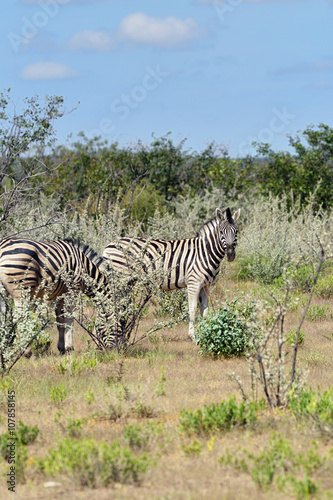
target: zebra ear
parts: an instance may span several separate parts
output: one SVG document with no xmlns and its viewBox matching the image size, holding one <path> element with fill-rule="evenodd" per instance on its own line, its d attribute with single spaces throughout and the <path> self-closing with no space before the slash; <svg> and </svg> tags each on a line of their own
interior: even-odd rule
<svg viewBox="0 0 333 500">
<path fill-rule="evenodd" d="M 227 207 L 225 211 L 223 213 L 223 219 L 229 222 L 230 224 L 232 221 L 232 216 L 231 211 L 229 207 Z"/>
<path fill-rule="evenodd" d="M 216 218 L 222 221 L 224 220 L 230 222 L 232 222 L 232 215 L 229 207 L 222 212 L 223 211 L 218 208 L 216 210 Z"/>
<path fill-rule="evenodd" d="M 240 215 L 241 209 L 238 209 L 232 216 L 232 217 L 235 223 L 237 221 Z"/>
<path fill-rule="evenodd" d="M 218 208 L 216 208 L 216 218 L 219 220 L 223 220 L 224 218 L 224 213 Z"/>
</svg>

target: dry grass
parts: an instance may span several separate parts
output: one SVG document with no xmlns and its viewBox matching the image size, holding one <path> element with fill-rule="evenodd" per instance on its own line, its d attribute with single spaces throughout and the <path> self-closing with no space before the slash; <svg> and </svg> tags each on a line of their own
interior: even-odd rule
<svg viewBox="0 0 333 500">
<path fill-rule="evenodd" d="M 264 412 L 257 423 L 242 430 L 238 429 L 217 435 L 212 442 L 211 436 L 199 437 L 180 434 L 178 426 L 180 411 L 184 408 L 196 409 L 213 402 L 219 402 L 233 395 L 241 399 L 238 389 L 227 374 L 234 372 L 243 379 L 245 386 L 250 385 L 246 358 L 215 360 L 199 357 L 197 347 L 187 338 L 188 324 L 182 324 L 173 330 L 158 333 L 151 340 L 147 339 L 138 344 L 127 356 L 112 355 L 106 360 L 98 362 L 95 368 L 83 367 L 80 373 L 60 373 L 59 366 L 65 359 L 56 355 L 56 331 L 52 331 L 53 341 L 50 355 L 42 358 L 22 359 L 10 374 L 16 392 L 17 410 L 16 421 L 23 420 L 26 425 L 38 425 L 40 433 L 35 443 L 29 446 L 29 457 L 43 457 L 65 434 L 66 419 L 83 419 L 82 437 L 111 442 L 115 439 L 123 439 L 124 428 L 130 424 L 152 421 L 163 425 L 162 439 L 147 452 L 154 456 L 155 465 L 149 468 L 141 483 L 133 486 L 117 484 L 95 490 L 82 489 L 73 479 L 59 476 L 53 480 L 58 484 L 52 487 L 43 486 L 49 479 L 35 472 L 32 458 L 28 459 L 25 484 L 18 484 L 15 499 L 77 499 L 102 500 L 111 498 L 122 499 L 196 500 L 203 499 L 273 499 L 290 498 L 274 488 L 268 491 L 260 489 L 253 483 L 249 474 L 219 464 L 218 459 L 228 450 L 233 454 L 245 448 L 250 452 L 256 452 L 268 443 L 272 430 L 289 439 L 297 452 L 306 452 L 312 438 L 317 440 L 320 454 L 328 455 L 332 443 L 312 433 L 310 429 L 301 428 L 289 413 Z M 308 386 L 325 389 L 332 383 L 333 363 L 333 330 L 331 318 L 323 321 L 306 321 L 303 327 L 306 334 L 305 343 L 299 353 L 300 366 L 309 370 Z M 318 470 L 315 475 L 323 490 L 333 489 L 333 465 L 332 460 L 326 467 Z M 87 356 L 87 335 L 77 328 L 74 339 L 75 351 L 72 358 L 80 360 Z M 68 393 L 63 402 L 56 405 L 51 399 L 50 389 L 62 383 Z M 195 438 L 203 445 L 199 456 L 186 456 L 182 447 L 190 444 Z M 235 283 L 229 280 L 226 284 L 221 282 L 214 288 L 214 299 L 223 298 L 223 289 L 228 288 L 232 296 L 235 290 Z M 301 313 L 297 311 L 290 314 L 285 330 L 296 326 Z M 2 404 L 0 433 L 7 429 L 6 407 Z M 146 331 L 155 319 L 149 317 L 142 321 L 140 332 Z M 9 498 L 3 477 L 0 484 L 0 499 Z M 55 422 L 55 416 L 60 410 L 63 416 L 59 422 Z M 94 402 L 87 402 L 87 393 L 94 394 Z M 7 472 L 8 464 L 4 463 L 0 467 L 3 473 Z M 118 405 L 118 418 L 111 412 Z M 250 285 L 244 285 L 243 289 L 250 293 Z M 324 302 L 333 308 L 333 300 Z M 319 305 L 324 301 L 315 300 Z"/>
</svg>

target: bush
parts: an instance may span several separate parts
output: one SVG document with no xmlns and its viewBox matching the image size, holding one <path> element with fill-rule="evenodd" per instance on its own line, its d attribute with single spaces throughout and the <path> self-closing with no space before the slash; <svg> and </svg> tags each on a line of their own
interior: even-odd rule
<svg viewBox="0 0 333 500">
<path fill-rule="evenodd" d="M 39 433 L 39 430 L 37 425 L 31 427 L 27 425 L 26 425 L 20 420 L 17 427 L 16 432 L 16 437 L 19 444 L 26 445 L 33 443 L 37 437 Z"/>
<path fill-rule="evenodd" d="M 299 266 L 293 276 L 293 286 L 299 290 L 306 293 L 307 292 L 311 291 L 312 285 L 313 287 L 314 274 L 314 270 L 312 266 L 309 265 L 305 266 Z"/>
<path fill-rule="evenodd" d="M 331 298 L 333 295 L 333 274 L 331 274 L 331 275 L 323 277 L 321 277 L 318 279 L 315 291 L 316 295 L 322 298 Z"/>
<path fill-rule="evenodd" d="M 265 256 L 257 254 L 253 255 L 253 260 L 248 265 L 248 272 L 250 277 L 255 281 L 266 285 L 271 284 L 282 275 L 287 262 L 286 258 L 284 254 L 284 247 L 277 247 L 269 256 Z"/>
<path fill-rule="evenodd" d="M 50 398 L 53 404 L 57 406 L 60 406 L 63 402 L 67 396 L 67 391 L 62 383 L 61 383 L 57 386 L 52 386 L 50 389 Z"/>
<path fill-rule="evenodd" d="M 25 424 L 20 420 L 16 428 L 15 439 L 16 444 L 15 449 L 15 476 L 18 483 L 23 483 L 25 480 L 25 473 L 27 458 L 28 460 L 27 446 L 35 441 L 39 433 L 37 425 L 31 427 Z M 9 450 L 7 445 L 14 437 L 7 432 L 0 436 L 0 454 L 7 462 Z"/>
<path fill-rule="evenodd" d="M 49 449 L 47 457 L 37 460 L 37 465 L 39 469 L 52 476 L 66 474 L 75 479 L 83 487 L 95 488 L 101 486 L 106 486 L 112 482 L 125 483 L 133 483 L 139 480 L 141 474 L 145 472 L 148 466 L 148 460 L 145 454 L 140 457 L 133 456 L 132 452 L 120 445 L 119 441 L 114 441 L 113 443 L 97 442 L 91 439 L 76 440 L 64 438 L 57 448 Z"/>
<path fill-rule="evenodd" d="M 223 401 L 219 404 L 204 405 L 203 411 L 200 409 L 195 411 L 183 409 L 180 415 L 180 422 L 181 430 L 189 434 L 193 433 L 200 434 L 211 434 L 215 432 L 220 432 L 229 430 L 235 426 L 244 426 L 257 420 L 257 414 L 264 404 L 263 399 L 259 404 L 253 401 L 248 404 L 243 401 L 238 406 L 234 396 L 228 400 Z"/>
<path fill-rule="evenodd" d="M 199 318 L 196 329 L 196 343 L 200 346 L 200 355 L 208 354 L 214 357 L 222 356 L 226 357 L 243 355 L 249 344 L 249 332 L 245 322 L 245 318 L 238 312 L 224 306 L 216 310 L 216 312 L 208 312 L 207 318 Z"/>
<path fill-rule="evenodd" d="M 299 418 L 304 418 L 312 422 L 313 426 L 321 432 L 333 438 L 333 386 L 321 393 L 320 390 L 316 392 L 312 389 L 293 392 L 289 399 L 289 408 L 294 415 Z"/>
<path fill-rule="evenodd" d="M 252 480 L 260 489 L 272 491 L 274 485 L 289 498 L 295 497 L 300 499 L 309 498 L 318 491 L 318 487 L 308 476 L 326 463 L 326 457 L 319 453 L 317 442 L 311 442 L 312 446 L 306 452 L 300 453 L 295 453 L 290 441 L 272 433 L 269 445 L 265 447 L 256 454 L 243 450 L 244 458 L 235 456 L 228 453 L 220 458 L 219 463 L 224 466 L 230 466 L 235 469 L 251 475 Z M 300 475 L 302 479 L 297 479 Z"/>
<path fill-rule="evenodd" d="M 297 330 L 295 329 L 291 329 L 287 335 L 286 337 L 286 341 L 288 346 L 292 346 L 295 345 L 296 339 L 296 334 Z M 298 346 L 302 346 L 304 344 L 305 338 L 305 334 L 304 330 L 301 329 L 300 331 L 298 343 Z"/>
<path fill-rule="evenodd" d="M 137 424 L 128 425 L 124 428 L 124 432 L 123 434 L 125 443 L 133 450 L 147 450 L 154 444 L 156 444 L 156 442 L 163 431 L 163 426 L 155 423 L 156 422 L 146 422 L 141 425 Z"/>
<path fill-rule="evenodd" d="M 269 284 L 284 274 L 286 270 L 293 271 L 295 267 L 299 267 L 295 275 L 295 284 L 308 289 L 312 282 L 315 274 L 313 266 L 317 262 L 319 249 L 318 238 L 321 242 L 327 255 L 331 254 L 330 245 L 332 238 L 331 213 L 316 210 L 313 197 L 309 198 L 307 206 L 301 207 L 299 200 L 294 200 L 290 207 L 287 196 L 276 198 L 272 196 L 268 199 L 254 199 L 249 201 L 246 212 L 246 220 L 241 228 L 237 253 L 243 257 L 237 262 L 241 266 L 240 277 L 249 277 L 261 283 Z"/>
<path fill-rule="evenodd" d="M 33 353 L 37 356 L 42 356 L 48 352 L 51 345 L 51 339 L 49 333 L 50 332 L 41 331 L 36 339 L 31 345 L 31 349 Z"/>
<path fill-rule="evenodd" d="M 168 316 L 179 317 L 184 319 L 184 321 L 188 321 L 188 305 L 187 290 L 181 289 L 177 290 L 168 291 L 160 290 L 157 296 L 157 304 L 158 308 L 154 314 L 157 317 L 164 317 Z"/>
<path fill-rule="evenodd" d="M 307 313 L 307 319 L 311 321 L 317 321 L 324 320 L 328 318 L 332 317 L 332 312 L 329 306 L 324 305 L 320 306 L 319 304 L 315 304 L 311 306 L 310 306 Z"/>
</svg>

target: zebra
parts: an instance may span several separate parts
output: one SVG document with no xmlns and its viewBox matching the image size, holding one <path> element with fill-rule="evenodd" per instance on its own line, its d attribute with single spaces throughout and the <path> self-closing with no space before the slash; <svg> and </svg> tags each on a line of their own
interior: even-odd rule
<svg viewBox="0 0 333 500">
<path fill-rule="evenodd" d="M 0 243 L 0 280 L 7 293 L 14 301 L 15 306 L 19 308 L 22 295 L 22 290 L 32 297 L 47 298 L 48 301 L 56 301 L 56 317 L 58 329 L 58 349 L 61 354 L 73 350 L 72 325 L 74 321 L 72 315 L 65 314 L 68 310 L 65 305 L 65 296 L 69 289 L 76 291 L 81 291 L 89 297 L 94 298 L 101 296 L 106 299 L 112 299 L 107 275 L 102 271 L 101 267 L 105 259 L 97 255 L 95 251 L 86 245 L 77 241 L 68 239 L 55 241 L 41 242 L 27 239 L 5 238 Z M 100 326 L 98 335 L 105 335 L 106 327 Z M 104 311 L 104 319 L 108 320 L 108 313 Z M 110 348 L 114 339 L 110 338 Z M 89 277 L 90 283 L 85 277 Z"/>
<path fill-rule="evenodd" d="M 237 243 L 237 228 L 236 223 L 240 215 L 240 208 L 232 215 L 229 207 L 223 211 L 217 208 L 215 216 L 202 225 L 198 231 L 196 237 L 188 239 L 172 240 L 155 239 L 149 240 L 140 237 L 132 238 L 122 238 L 117 242 L 112 242 L 105 247 L 102 255 L 111 261 L 113 268 L 120 270 L 130 269 L 130 259 L 142 256 L 146 266 L 155 268 L 158 261 L 163 265 L 164 277 L 160 287 L 164 290 L 171 290 L 188 287 L 189 319 L 189 337 L 195 341 L 194 328 L 198 300 L 200 304 L 200 312 L 203 317 L 207 317 L 209 293 L 211 286 L 219 272 L 222 259 L 226 255 L 228 261 L 233 261 L 236 255 L 235 250 Z"/>
</svg>

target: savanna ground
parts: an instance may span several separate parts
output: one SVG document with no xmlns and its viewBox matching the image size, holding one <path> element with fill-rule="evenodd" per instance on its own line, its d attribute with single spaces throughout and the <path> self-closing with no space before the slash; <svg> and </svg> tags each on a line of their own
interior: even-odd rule
<svg viewBox="0 0 333 500">
<path fill-rule="evenodd" d="M 95 352 L 87 334 L 76 325 L 74 335 L 75 353 L 62 357 L 58 356 L 56 326 L 51 327 L 51 351 L 38 358 L 20 359 L 7 376 L 0 379 L 0 498 L 39 499 L 200 499 L 333 498 L 333 404 L 332 400 L 333 298 L 333 266 L 324 269 L 320 293 L 315 293 L 303 327 L 305 341 L 299 347 L 297 373 L 308 371 L 305 392 L 295 383 L 279 411 L 267 405 L 250 409 L 251 397 L 244 407 L 241 391 L 229 374 L 233 373 L 242 379 L 245 392 L 249 392 L 251 379 L 247 357 L 216 359 L 200 356 L 199 349 L 187 336 L 188 324 L 153 334 L 124 354 L 110 353 L 103 356 Z M 0 94 L 0 208 L 1 238 L 19 235 L 43 241 L 76 237 L 102 255 L 104 246 L 122 236 L 174 239 L 193 237 L 204 222 L 213 217 L 217 207 L 241 208 L 237 258 L 213 289 L 211 308 L 228 295 L 229 300 L 241 293 L 260 304 L 263 322 L 262 339 L 271 327 L 272 307 L 262 304 L 267 292 L 257 283 L 269 283 L 274 293 L 293 275 L 296 288 L 284 328 L 285 337 L 298 326 L 307 298 L 300 290 L 311 289 L 322 249 L 325 266 L 332 261 L 333 216 L 332 165 L 333 129 L 324 124 L 308 127 L 300 136 L 290 137 L 291 152 L 274 152 L 268 144 L 258 145 L 256 157 L 232 159 L 223 145 L 210 144 L 201 152 L 188 150 L 184 140 L 175 145 L 168 134 L 146 145 L 141 142 L 125 149 L 97 138 L 89 139 L 82 133 L 69 147 L 54 143 L 54 121 L 65 113 L 62 96 L 46 97 L 40 104 L 38 96 L 24 100 L 19 108 L 8 90 Z M 8 491 L 5 476 L 9 473 L 7 433 L 14 403 L 7 395 L 15 390 L 16 458 L 16 493 Z M 13 334 L 19 328 L 13 315 L 0 321 L 2 369 L 5 373 L 4 358 L 15 345 Z M 27 316 L 22 328 L 29 345 L 38 333 L 38 316 Z M 155 304 L 140 322 L 139 336 L 145 334 L 157 319 Z M 239 275 L 252 281 L 237 281 L 230 273 L 240 262 Z M 201 414 L 206 429 L 195 427 Z M 289 380 L 290 353 L 285 374 Z M 276 352 L 266 358 L 276 362 Z M 246 417 L 240 416 L 242 403 Z M 308 392 L 311 387 L 322 395 Z"/>
<path fill-rule="evenodd" d="M 261 409 L 257 420 L 244 426 L 235 426 L 230 430 L 204 434 L 186 433 L 180 424 L 180 415 L 183 408 L 196 410 L 235 396 L 239 404 L 242 399 L 239 388 L 229 375 L 232 371 L 242 379 L 246 391 L 250 389 L 250 377 L 246 357 L 218 359 L 200 356 L 196 345 L 187 337 L 188 325 L 183 323 L 171 330 L 161 331 L 139 343 L 125 355 L 112 354 L 102 357 L 95 354 L 89 344 L 87 334 L 76 325 L 74 338 L 75 352 L 71 355 L 61 357 L 56 353 L 57 333 L 53 327 L 50 354 L 37 358 L 21 359 L 10 373 L 10 386 L 15 390 L 16 404 L 16 422 L 21 420 L 28 426 L 38 426 L 39 433 L 35 441 L 28 446 L 28 457 L 22 481 L 17 484 L 15 494 L 8 491 L 4 476 L 8 472 L 9 464 L 2 460 L 0 498 L 6 499 L 13 495 L 18 499 L 129 499 L 230 499 L 333 498 L 333 440 L 318 431 L 307 421 L 299 420 L 288 410 Z M 56 448 L 67 438 L 82 441 L 87 438 L 108 443 L 117 440 L 138 456 L 148 455 L 148 468 L 134 483 L 112 482 L 107 486 L 88 487 L 73 473 L 46 474 L 37 467 L 38 459 L 45 457 L 51 448 Z M 305 343 L 299 348 L 298 369 L 308 370 L 307 387 L 322 391 L 332 384 L 333 362 L 333 299 L 313 298 L 312 306 L 318 305 L 317 311 L 326 311 L 306 320 L 302 328 L 305 333 Z M 261 485 L 252 478 L 255 459 L 271 445 L 273 439 L 288 440 L 293 453 L 303 457 L 309 456 L 308 466 L 294 465 L 274 473 L 281 478 L 287 478 L 289 473 L 304 485 L 310 477 L 316 488 L 279 487 L 278 477 L 269 486 Z M 220 277 L 213 289 L 211 307 L 227 294 L 230 299 L 240 290 L 249 296 L 258 292 L 253 282 L 237 282 L 231 277 L 229 264 L 224 276 Z M 285 332 L 298 325 L 306 295 L 301 294 L 299 308 L 287 314 Z M 1 405 L 1 434 L 7 430 L 7 402 L 4 396 Z M 152 310 L 140 323 L 140 332 L 147 331 L 156 319 Z"/>
</svg>

